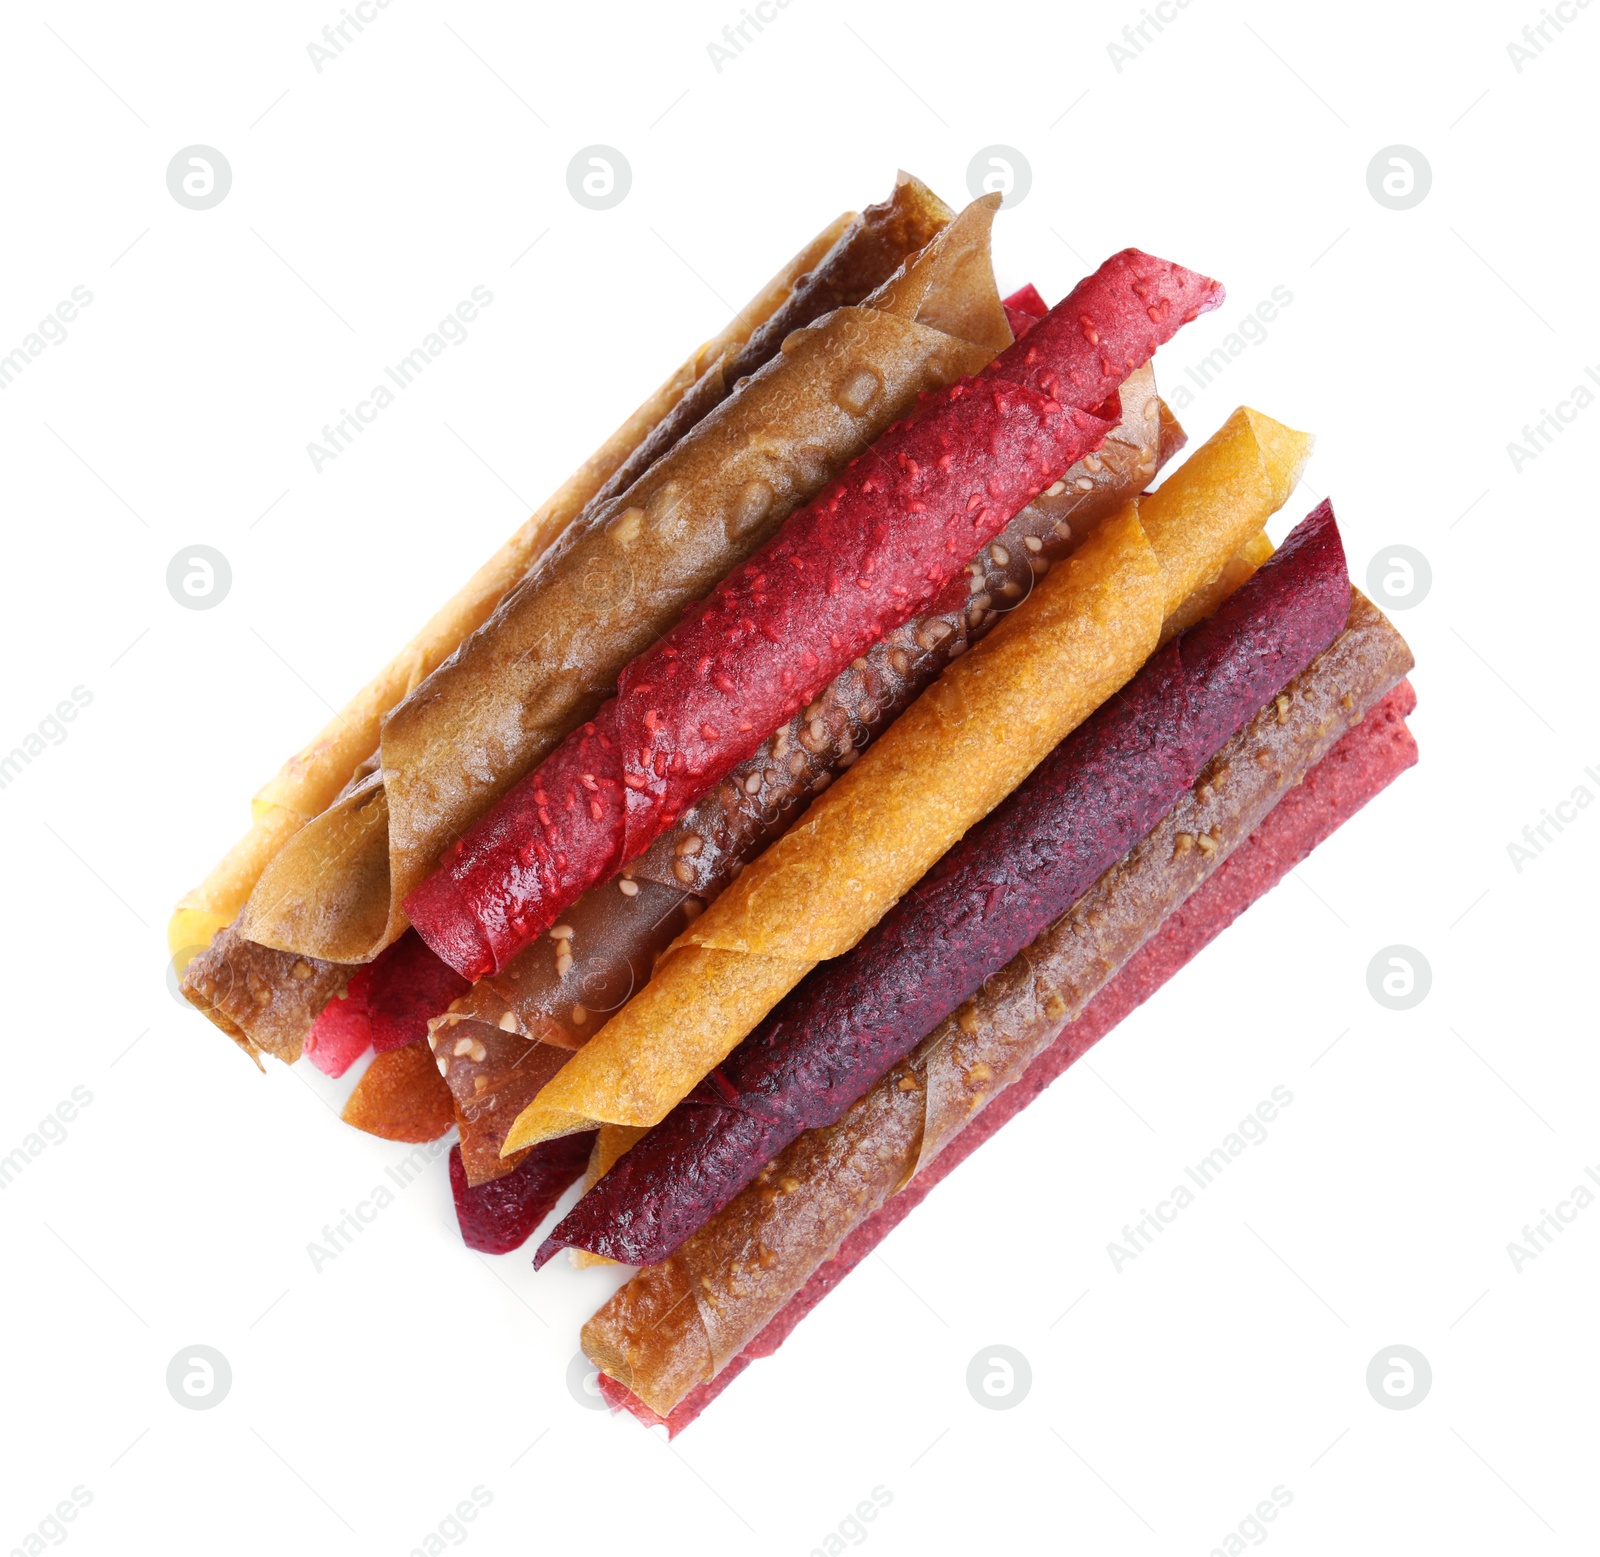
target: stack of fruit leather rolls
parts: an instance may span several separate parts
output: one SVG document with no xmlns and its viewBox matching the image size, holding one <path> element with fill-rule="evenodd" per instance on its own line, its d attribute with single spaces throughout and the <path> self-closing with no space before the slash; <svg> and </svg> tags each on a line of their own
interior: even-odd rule
<svg viewBox="0 0 1600 1557">
<path fill-rule="evenodd" d="M 806 800 L 823 791 L 949 662 L 977 642 L 1103 520 L 1144 489 L 1182 444 L 1182 432 L 1155 392 L 1155 372 L 1146 364 L 1122 386 L 1123 418 L 1104 444 L 1021 511 L 969 568 L 963 597 L 892 631 L 689 809 L 617 878 L 592 888 L 562 913 L 562 935 L 535 941 L 429 1024 L 453 1094 L 467 1178 L 474 1185 L 508 1172 L 516 1162 L 498 1155 L 508 1127 L 570 1053 L 601 1029 L 629 995 L 648 981 L 655 959 L 727 883 L 791 823 Z"/>
<path fill-rule="evenodd" d="M 1027 600 L 941 676 L 810 808 L 802 820 L 749 866 L 664 954 L 650 982 L 558 1072 L 514 1124 L 505 1151 L 600 1123 L 656 1125 L 817 962 L 843 955 L 976 822 L 1005 797 L 1060 740 L 1127 681 L 1157 647 L 1165 620 L 1221 574 L 1230 558 L 1287 499 L 1309 450 L 1310 438 L 1243 408 L 1156 490 L 1097 527 L 1084 546 L 1038 581 Z M 1045 320 L 1023 339 L 1027 346 L 1048 326 Z"/>
<path fill-rule="evenodd" d="M 805 328 L 789 330 L 765 365 L 666 450 L 627 490 L 588 506 L 469 636 L 386 716 L 378 752 L 367 757 L 332 804 L 294 830 L 266 863 L 224 942 L 186 982 L 191 998 L 232 1035 L 290 1061 L 298 1055 L 310 1018 L 345 985 L 353 965 L 371 960 L 404 930 L 398 897 L 431 869 L 436 851 L 602 701 L 621 667 L 915 401 L 916 394 L 978 369 L 1011 340 L 987 259 L 991 198 L 951 221 L 859 305 L 836 308 Z M 909 242 L 940 215 L 932 210 L 892 225 Z M 856 241 L 887 261 L 880 223 L 859 228 Z"/>
<path fill-rule="evenodd" d="M 583 892 L 640 853 L 687 808 L 892 628 L 928 608 L 1029 501 L 1061 479 L 1076 460 L 1099 446 L 1120 417 L 1119 386 L 1182 326 L 1221 301 L 1221 288 L 1208 278 L 1132 249 L 1108 260 L 977 377 L 925 395 L 909 418 L 894 425 L 662 639 L 624 669 L 617 693 L 447 850 L 441 868 L 405 899 L 405 911 L 427 943 L 457 971 L 473 980 L 499 970 Z"/>
<path fill-rule="evenodd" d="M 1410 681 L 1401 681 L 1351 728 L 1287 790 L 1266 817 L 1204 881 L 1016 1078 L 982 1107 L 910 1181 L 862 1219 L 737 1356 L 708 1381 L 695 1385 L 663 1416 L 603 1371 L 598 1376 L 599 1393 L 615 1409 L 626 1409 L 647 1426 L 664 1426 L 672 1436 L 691 1424 L 751 1363 L 775 1354 L 807 1315 L 962 1162 L 1047 1090 L 1064 1072 L 1176 975 L 1234 921 L 1419 759 L 1417 747 L 1405 721 L 1417 704 Z M 1043 989 L 1034 1005 L 1055 1012 L 1049 989 Z M 1007 1020 L 1026 1020 L 1027 1010 L 1007 1014 Z"/>
<path fill-rule="evenodd" d="M 961 1003 L 1071 905 L 1166 814 L 1227 739 L 1337 635 L 1348 614 L 1350 589 L 1332 510 L 1322 509 L 1297 528 L 1283 549 L 1212 615 L 1152 656 L 1133 679 L 1060 744 L 1003 803 L 969 831 L 849 952 L 814 969 L 676 1109 L 626 1154 L 559 1226 L 540 1252 L 541 1261 L 561 1245 L 574 1245 L 628 1264 L 655 1264 L 667 1256 L 802 1131 L 828 1125 L 910 1051 L 938 1020 Z"/>
<path fill-rule="evenodd" d="M 944 665 L 982 638 L 1029 594 L 1039 578 L 1147 485 L 1182 443 L 1182 434 L 1156 394 L 1153 368 L 1146 364 L 1122 387 L 1123 419 L 1096 454 L 1088 455 L 1018 515 L 970 567 L 961 598 L 905 623 L 878 643 L 700 799 L 616 878 L 590 889 L 562 913 L 561 935 L 536 940 L 431 1022 L 431 1037 L 453 1093 L 467 1179 L 475 1185 L 510 1171 L 518 1159 L 498 1155 L 509 1125 L 560 1065 L 648 980 L 656 957 L 721 890 L 931 682 Z"/>
<path fill-rule="evenodd" d="M 1369 602 L 1349 593 L 1340 558 L 1338 580 L 1348 603 L 1337 636 L 1209 759 L 1176 805 L 1063 914 L 828 1124 L 801 1135 L 662 1263 L 642 1271 L 591 1320 L 583 1340 L 592 1360 L 663 1416 L 693 1388 L 710 1380 L 754 1340 L 849 1235 L 953 1141 L 995 1096 L 1011 1085 L 1257 826 L 1295 783 L 1396 684 L 1412 663 L 1404 642 Z M 1324 506 L 1285 549 L 1283 564 L 1269 564 L 1213 618 L 1173 648 L 1202 648 L 1193 639 L 1227 633 L 1263 643 L 1263 636 L 1317 637 L 1333 593 L 1331 514 Z M 1043 768 L 1012 800 L 1051 786 Z M 1307 568 L 1307 525 L 1324 555 Z M 1135 769 L 1156 752 L 1123 758 Z"/>
</svg>

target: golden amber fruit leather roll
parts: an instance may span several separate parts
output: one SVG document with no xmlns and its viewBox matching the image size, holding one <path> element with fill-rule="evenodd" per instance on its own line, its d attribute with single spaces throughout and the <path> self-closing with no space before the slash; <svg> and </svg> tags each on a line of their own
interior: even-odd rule
<svg viewBox="0 0 1600 1557">
<path fill-rule="evenodd" d="M 1311 438 L 1242 407 L 1153 492 L 1100 525 L 1081 549 L 1039 581 L 1029 598 L 980 644 L 948 666 L 929 690 L 672 944 L 644 989 L 549 1082 L 509 1132 L 504 1152 L 600 1123 L 654 1125 L 819 961 L 843 954 L 974 823 L 988 813 L 1067 733 L 1132 676 L 1159 643 L 1164 621 L 1219 576 L 1234 555 L 1286 501 L 1310 452 Z"/>
<path fill-rule="evenodd" d="M 209 944 L 215 932 L 234 920 L 270 860 L 301 825 L 327 808 L 377 746 L 382 719 L 488 617 L 510 588 L 662 425 L 718 361 L 743 349 L 790 301 L 861 218 L 848 212 L 833 221 L 797 253 L 716 336 L 692 353 L 506 542 L 355 697 L 257 793 L 252 804 L 252 826 L 198 886 L 182 896 L 168 924 L 169 951 L 179 960 Z M 909 180 L 917 206 L 923 206 L 921 182 Z"/>
<path fill-rule="evenodd" d="M 737 1356 L 853 1230 L 904 1185 L 1050 1044 L 1128 960 L 1254 830 L 1278 801 L 1410 669 L 1412 658 L 1402 638 L 1370 602 L 1355 593 L 1346 629 L 1210 761 L 1191 792 L 1124 858 L 833 1125 L 805 1133 L 769 1164 L 759 1177 L 661 1264 L 638 1272 L 584 1327 L 583 1346 L 590 1359 L 663 1415 Z"/>
<path fill-rule="evenodd" d="M 604 702 L 623 666 L 648 646 L 916 401 L 917 394 L 978 370 L 1011 341 L 988 257 L 995 198 L 975 202 L 861 305 L 837 309 L 786 338 L 778 354 L 652 465 L 634 485 L 587 517 L 580 532 L 559 544 L 505 597 L 489 620 L 390 714 L 383 727 L 379 770 L 287 841 L 267 867 L 239 918 L 242 934 L 278 949 L 340 962 L 368 961 L 407 927 L 399 903 L 433 869 L 440 851 Z"/>
</svg>

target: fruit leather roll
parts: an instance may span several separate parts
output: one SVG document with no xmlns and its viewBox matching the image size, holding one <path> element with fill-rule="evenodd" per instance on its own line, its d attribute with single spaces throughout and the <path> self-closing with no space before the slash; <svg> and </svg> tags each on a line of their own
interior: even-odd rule
<svg viewBox="0 0 1600 1557">
<path fill-rule="evenodd" d="M 1130 682 L 1063 741 L 1004 802 L 968 832 L 849 952 L 815 968 L 695 1090 L 574 1207 L 540 1251 L 540 1263 L 562 1245 L 573 1245 L 624 1263 L 647 1266 L 661 1261 L 802 1131 L 830 1124 L 955 1008 L 1072 904 L 1171 808 L 1220 746 L 1339 634 L 1349 613 L 1350 591 L 1344 554 L 1330 504 L 1324 502 L 1290 534 L 1281 550 L 1211 616 L 1152 656 Z"/>
<path fill-rule="evenodd" d="M 851 1232 L 947 1145 L 996 1095 L 1010 1085 L 1265 818 L 1275 804 L 1408 669 L 1412 661 L 1402 639 L 1365 598 L 1355 597 L 1345 631 L 1214 756 L 1191 791 L 1069 910 L 830 1126 L 802 1135 L 666 1262 L 643 1270 L 594 1316 L 583 1332 L 584 1350 L 597 1365 L 662 1414 L 738 1356 Z"/>
<path fill-rule="evenodd" d="M 682 363 L 383 669 L 254 797 L 252 827 L 199 885 L 180 900 L 169 923 L 169 950 L 184 959 L 237 916 L 268 863 L 297 828 L 327 808 L 377 747 L 382 718 L 488 617 L 509 589 L 646 444 L 659 443 L 665 422 L 685 432 L 682 404 L 713 366 L 732 355 L 744 358 L 757 336 L 776 347 L 762 327 L 793 310 L 821 272 L 854 271 L 837 251 L 856 232 L 854 248 L 884 259 L 884 237 L 898 231 L 912 245 L 886 265 L 873 286 L 889 274 L 949 212 L 919 181 L 902 177 L 889 203 L 891 219 L 878 216 L 879 207 L 837 218 L 791 259 L 723 329 Z M 831 283 L 816 290 L 817 316 L 833 305 Z"/>
<path fill-rule="evenodd" d="M 703 373 L 591 500 L 590 509 L 626 491 L 651 465 L 732 391 L 778 353 L 785 338 L 836 308 L 858 304 L 883 283 L 912 255 L 929 243 L 954 218 L 951 209 L 920 180 L 901 171 L 889 197 L 853 217 L 819 259 L 796 278 L 787 298 L 743 339 L 729 339 L 709 362 Z"/>
<path fill-rule="evenodd" d="M 658 642 L 624 669 L 617 693 L 449 849 L 439 870 L 403 901 L 406 914 L 437 954 L 469 979 L 497 971 L 585 890 L 640 853 L 692 800 L 736 765 L 890 629 L 929 606 L 967 561 L 1112 429 L 1093 414 L 1180 326 L 1221 299 L 1216 282 L 1133 250 L 1114 256 L 1075 288 L 1029 337 L 1002 353 L 979 382 L 961 381 L 924 397 L 910 417 L 894 426 Z M 1089 320 L 1118 335 L 1118 351 L 1108 356 Z M 1042 337 L 1054 351 L 1047 363 L 1031 343 Z M 1054 399 L 1021 380 L 1049 381 Z M 1070 331 L 1051 326 L 1055 316 L 1074 321 Z M 1137 328 L 1119 323 L 1131 311 Z"/>
<path fill-rule="evenodd" d="M 458 1223 L 466 1246 L 484 1253 L 503 1254 L 521 1246 L 550 1211 L 563 1193 L 583 1175 L 593 1144 L 587 1135 L 578 1134 L 546 1143 L 530 1152 L 514 1171 L 490 1183 L 472 1187 L 467 1180 L 459 1147 L 452 1149 L 449 1160 L 449 1174 Z"/>
<path fill-rule="evenodd" d="M 1165 617 L 1220 572 L 1227 560 L 1287 499 L 1309 450 L 1310 438 L 1242 408 L 1154 492 L 1098 526 L 1080 550 L 1050 571 L 982 643 L 958 658 L 853 766 L 816 799 L 803 819 L 753 863 L 663 955 L 649 984 L 549 1082 L 506 1139 L 507 1151 L 600 1122 L 655 1125 L 817 962 L 843 954 L 973 824 L 989 812 L 1065 735 L 1132 676 L 1157 645 Z"/>
<path fill-rule="evenodd" d="M 475 1185 L 514 1166 L 497 1156 L 508 1126 L 567 1054 L 526 1056 L 530 1063 L 507 1063 L 518 1049 L 507 1033 L 569 1051 L 593 1036 L 630 995 L 648 981 L 655 959 L 737 872 L 787 827 L 803 804 L 855 761 L 860 751 L 930 683 L 944 665 L 987 634 L 1098 523 L 1150 483 L 1169 449 L 1181 443 L 1181 429 L 1164 441 L 1153 370 L 1147 365 L 1128 378 L 1122 393 L 1124 417 L 1099 452 L 1079 461 L 1051 491 L 1023 510 L 969 568 L 962 597 L 891 632 L 686 812 L 617 878 L 591 889 L 563 912 L 557 932 L 523 949 L 502 971 L 480 982 L 434 1023 L 434 1035 L 456 1097 L 466 1176 Z"/>
<path fill-rule="evenodd" d="M 645 475 L 587 519 L 582 533 L 554 547 L 459 649 L 390 714 L 382 731 L 380 768 L 294 836 L 268 866 L 239 919 L 240 931 L 254 941 L 333 961 L 367 961 L 404 929 L 400 901 L 433 869 L 439 852 L 603 702 L 623 666 L 651 643 L 914 403 L 917 395 L 973 372 L 1011 342 L 987 258 L 994 199 L 973 204 L 861 306 L 838 309 L 786 338 L 782 351 L 652 465 Z"/>
<path fill-rule="evenodd" d="M 1279 801 L 1266 819 L 1157 932 L 1044 1051 L 901 1190 L 861 1221 L 738 1356 L 709 1382 L 693 1387 L 667 1416 L 659 1416 L 623 1386 L 602 1373 L 599 1390 L 614 1409 L 627 1409 L 648 1426 L 665 1425 L 672 1436 L 689 1424 L 752 1362 L 774 1354 L 798 1325 L 947 1175 L 1048 1087 L 1326 839 L 1417 760 L 1417 747 L 1404 721 L 1417 702 L 1409 681 L 1402 681 Z"/>
</svg>

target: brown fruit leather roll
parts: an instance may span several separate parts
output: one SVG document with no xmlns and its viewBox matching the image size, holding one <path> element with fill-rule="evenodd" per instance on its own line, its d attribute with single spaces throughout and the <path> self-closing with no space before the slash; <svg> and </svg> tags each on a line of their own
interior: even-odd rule
<svg viewBox="0 0 1600 1557">
<path fill-rule="evenodd" d="M 1176 422 L 1164 443 L 1153 369 L 1148 364 L 1129 377 L 1122 393 L 1124 420 L 1097 453 L 1076 464 L 1053 489 L 1022 511 L 969 569 L 963 597 L 896 630 L 705 796 L 619 876 L 587 892 L 561 915 L 569 936 L 543 938 L 519 953 L 503 971 L 480 982 L 432 1026 L 436 1053 L 449 1059 L 447 1078 L 456 1097 L 465 1168 L 471 1185 L 511 1170 L 517 1159 L 495 1160 L 509 1122 L 533 1097 L 566 1052 L 518 1067 L 508 1063 L 508 1033 L 570 1051 L 592 1036 L 649 975 L 656 957 L 741 868 L 789 825 L 806 801 L 825 786 L 958 655 L 1028 596 L 1034 581 L 1154 478 L 1162 459 L 1182 446 Z M 485 1049 L 485 1061 L 453 1053 L 462 1036 L 475 1036 Z"/>
<path fill-rule="evenodd" d="M 1345 632 L 1214 757 L 1189 795 L 1068 911 L 833 1125 L 799 1137 L 724 1209 L 662 1264 L 642 1270 L 585 1325 L 582 1346 L 592 1361 L 662 1415 L 736 1357 L 853 1229 L 940 1151 L 993 1096 L 1008 1086 L 1269 812 L 1276 803 L 1411 667 L 1410 650 L 1377 609 L 1356 593 Z"/>
<path fill-rule="evenodd" d="M 950 223 L 955 213 L 919 179 L 902 171 L 888 199 L 866 208 L 854 218 L 811 271 L 798 278 L 787 300 L 743 342 L 734 341 L 711 363 L 689 391 L 590 501 L 586 515 L 627 490 L 647 469 L 734 390 L 778 353 L 785 338 L 836 308 L 858 304 Z"/>
<path fill-rule="evenodd" d="M 238 923 L 243 934 L 260 943 L 333 961 L 367 962 L 406 927 L 398 904 L 433 868 L 440 850 L 601 705 L 622 666 L 639 653 L 915 402 L 917 394 L 978 370 L 1011 341 L 987 256 L 995 196 L 973 204 L 861 306 L 840 309 L 787 337 L 778 355 L 685 436 L 627 491 L 600 507 L 575 537 L 554 547 L 471 637 L 390 715 L 383 729 L 380 770 L 290 839 L 264 872 Z"/>
<path fill-rule="evenodd" d="M 250 942 L 231 924 L 218 931 L 208 947 L 189 960 L 180 977 L 180 988 L 186 999 L 253 1057 L 261 1050 L 289 1064 L 299 1059 L 307 1033 L 324 1006 L 341 995 L 355 970 L 355 966 L 302 957 Z"/>
</svg>

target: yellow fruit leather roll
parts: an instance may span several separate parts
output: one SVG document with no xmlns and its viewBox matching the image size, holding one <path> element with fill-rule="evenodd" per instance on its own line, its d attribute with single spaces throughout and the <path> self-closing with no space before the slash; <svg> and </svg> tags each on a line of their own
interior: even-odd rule
<svg viewBox="0 0 1600 1557">
<path fill-rule="evenodd" d="M 503 1153 L 604 1122 L 644 1127 L 659 1122 L 817 962 L 843 954 L 969 828 L 1010 792 L 1065 735 L 1130 678 L 1159 643 L 1164 625 L 1197 592 L 1213 587 L 1231 559 L 1286 501 L 1310 452 L 1311 437 L 1242 407 L 1158 489 L 1099 526 L 1080 550 L 1042 579 L 1027 600 L 984 641 L 947 667 L 937 682 L 670 946 L 646 987 L 561 1069 L 513 1124 Z"/>
<path fill-rule="evenodd" d="M 997 199 L 974 202 L 862 304 L 840 308 L 788 336 L 776 356 L 652 465 L 638 481 L 591 513 L 507 595 L 490 618 L 392 712 L 383 726 L 379 768 L 289 840 L 267 867 L 240 916 L 239 928 L 249 939 L 290 952 L 337 962 L 367 962 L 405 929 L 401 900 L 434 869 L 440 851 L 604 702 L 622 666 L 646 648 L 916 401 L 917 394 L 977 371 L 1011 340 L 989 263 L 989 234 Z"/>
</svg>

